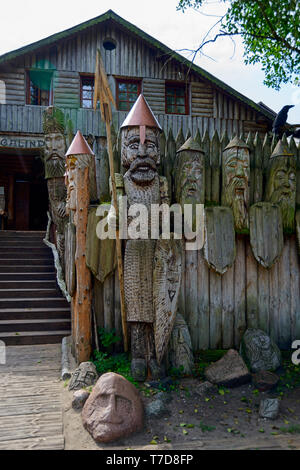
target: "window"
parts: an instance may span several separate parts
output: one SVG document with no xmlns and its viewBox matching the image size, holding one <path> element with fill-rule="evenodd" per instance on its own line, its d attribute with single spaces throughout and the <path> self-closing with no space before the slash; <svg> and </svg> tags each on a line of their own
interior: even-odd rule
<svg viewBox="0 0 300 470">
<path fill-rule="evenodd" d="M 136 100 L 140 94 L 141 90 L 141 82 L 136 80 L 125 80 L 117 79 L 116 86 L 117 109 L 121 111 L 129 111 Z"/>
<path fill-rule="evenodd" d="M 81 107 L 84 108 L 93 108 L 94 90 L 94 75 L 82 75 L 80 76 L 81 82 Z"/>
<path fill-rule="evenodd" d="M 31 70 L 27 72 L 27 89 L 26 104 L 32 105 L 45 106 L 50 106 L 52 99 L 52 83 L 53 71 L 37 70 Z"/>
<path fill-rule="evenodd" d="M 166 83 L 165 92 L 166 99 L 165 106 L 165 110 L 166 114 L 188 114 L 188 90 L 186 84 L 170 83 Z"/>
</svg>

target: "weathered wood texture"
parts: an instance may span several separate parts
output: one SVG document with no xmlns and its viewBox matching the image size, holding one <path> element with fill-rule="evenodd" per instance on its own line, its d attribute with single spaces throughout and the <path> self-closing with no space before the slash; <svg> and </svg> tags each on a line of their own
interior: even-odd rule
<svg viewBox="0 0 300 470">
<path fill-rule="evenodd" d="M 0 386 L 0 394 L 1 398 L 0 409 L 0 450 L 64 450 L 64 444 L 62 406 L 60 377 L 61 351 L 61 345 L 37 345 L 33 346 L 6 347 L 6 365 L 1 365 Z"/>
</svg>

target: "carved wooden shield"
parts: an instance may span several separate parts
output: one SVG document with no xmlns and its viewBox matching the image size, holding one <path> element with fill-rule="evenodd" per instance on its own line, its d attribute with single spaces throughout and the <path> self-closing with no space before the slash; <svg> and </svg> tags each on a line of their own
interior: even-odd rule
<svg viewBox="0 0 300 470">
<path fill-rule="evenodd" d="M 156 245 L 154 262 L 153 285 L 153 301 L 155 317 L 154 332 L 155 338 L 156 358 L 158 363 L 160 364 L 166 350 L 176 317 L 178 296 L 180 287 L 181 279 L 182 247 L 182 240 L 167 240 L 159 239 Z"/>
<path fill-rule="evenodd" d="M 100 240 L 97 235 L 96 230 L 97 225 L 101 218 L 102 217 L 96 216 L 97 207 L 90 207 L 89 211 L 87 228 L 86 251 L 86 263 L 89 268 L 97 279 L 102 283 L 116 268 L 115 245 L 115 240 L 111 239 Z"/>
<path fill-rule="evenodd" d="M 221 206 L 217 206 L 213 207 L 209 207 L 205 209 L 205 233 L 204 256 L 209 266 L 220 274 L 224 274 L 234 262 L 235 258 L 235 236 L 233 212 L 230 208 Z"/>
<path fill-rule="evenodd" d="M 72 223 L 68 223 L 65 228 L 65 278 L 67 291 L 71 297 L 74 295 L 76 284 L 76 275 L 75 262 L 76 240 L 76 226 Z"/>
<path fill-rule="evenodd" d="M 284 243 L 283 236 L 283 231 L 281 211 L 278 205 L 267 202 L 261 202 L 251 206 L 250 211 L 250 242 L 254 256 L 259 263 L 266 268 L 270 268 L 278 259 L 282 252 Z"/>
</svg>

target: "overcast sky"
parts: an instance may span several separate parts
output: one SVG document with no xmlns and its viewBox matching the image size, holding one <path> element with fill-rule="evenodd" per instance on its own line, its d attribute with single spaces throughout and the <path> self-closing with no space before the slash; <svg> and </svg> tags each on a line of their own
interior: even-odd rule
<svg viewBox="0 0 300 470">
<path fill-rule="evenodd" d="M 140 28 L 169 47 L 176 50 L 195 48 L 209 27 L 215 22 L 216 18 L 208 15 L 214 15 L 222 13 L 220 3 L 216 0 L 210 0 L 211 5 L 205 10 L 206 16 L 190 9 L 183 13 L 176 10 L 177 0 L 89 0 L 84 2 L 80 0 L 53 0 L 49 2 L 38 0 L 12 0 L 1 3 L 0 49 L 0 55 L 31 43 L 95 17 L 111 9 L 116 13 Z M 295 108 L 290 111 L 288 121 L 292 123 L 300 123 L 300 88 L 292 85 L 286 85 L 278 92 L 263 85 L 264 75 L 259 65 L 251 66 L 244 66 L 242 59 L 243 51 L 240 40 L 236 45 L 235 55 L 233 45 L 230 39 L 221 39 L 205 50 L 206 54 L 215 60 L 204 57 L 197 57 L 195 63 L 256 102 L 261 101 L 277 112 L 286 104 L 294 104 Z"/>
</svg>

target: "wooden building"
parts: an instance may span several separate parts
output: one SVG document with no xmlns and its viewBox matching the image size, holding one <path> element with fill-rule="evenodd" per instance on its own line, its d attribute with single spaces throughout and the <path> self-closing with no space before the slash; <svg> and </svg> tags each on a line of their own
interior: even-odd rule
<svg viewBox="0 0 300 470">
<path fill-rule="evenodd" d="M 92 110 L 96 49 L 100 48 L 117 106 L 114 116 L 115 130 L 122 123 L 128 111 L 140 92 L 144 94 L 166 133 L 171 129 L 175 136 L 181 127 L 184 135 L 189 131 L 194 135 L 198 128 L 202 135 L 207 128 L 211 136 L 216 129 L 220 135 L 226 130 L 228 135 L 259 131 L 265 132 L 270 128 L 274 115 L 261 105 L 255 103 L 199 67 L 189 62 L 152 37 L 120 17 L 110 10 L 105 14 L 67 30 L 1 56 L 0 61 L 0 186 L 4 186 L 8 216 L 7 229 L 45 229 L 45 215 L 47 204 L 45 185 L 40 173 L 39 150 L 43 146 L 42 115 L 45 106 L 52 104 L 62 109 L 65 115 L 71 119 L 74 131 L 80 129 L 85 136 L 92 134 L 95 138 L 95 153 L 100 138 L 105 136 L 105 129 L 100 120 L 100 113 Z"/>
</svg>

